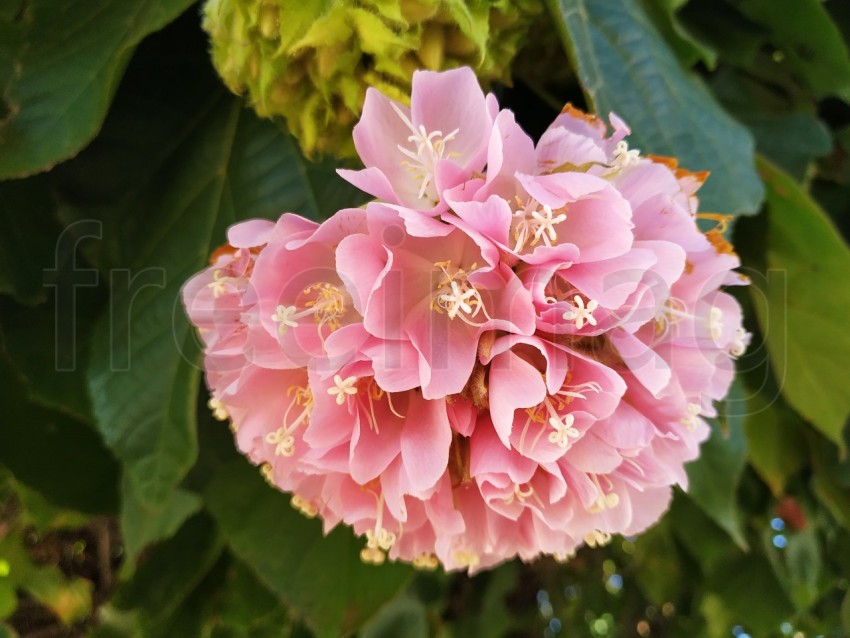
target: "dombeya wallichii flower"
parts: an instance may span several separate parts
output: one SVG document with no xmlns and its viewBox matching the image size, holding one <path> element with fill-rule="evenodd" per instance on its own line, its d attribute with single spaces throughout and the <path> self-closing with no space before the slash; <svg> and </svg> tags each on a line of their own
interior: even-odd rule
<svg viewBox="0 0 850 638">
<path fill-rule="evenodd" d="M 367 168 L 343 176 L 379 199 L 362 208 L 342 210 L 320 224 L 287 212 L 276 223 L 256 220 L 233 225 L 210 267 L 192 278 L 182 291 L 186 308 L 204 343 L 206 375 L 214 417 L 231 421 L 238 447 L 276 488 L 292 494 L 292 505 L 306 516 L 322 518 L 326 531 L 343 522 L 363 537 L 362 560 L 373 563 L 402 559 L 419 567 L 477 571 L 516 556 L 528 561 L 544 553 L 566 560 L 580 545 L 602 546 L 615 534 L 635 535 L 657 520 L 668 506 L 672 485 L 688 486 L 683 464 L 697 457 L 717 402 L 728 392 L 737 358 L 749 343 L 737 302 L 721 288 L 747 282 L 734 271 L 740 262 L 721 234 L 723 217 L 699 214 L 695 192 L 707 175 L 680 170 L 673 159 L 645 156 L 627 144 L 628 127 L 612 114 L 613 133 L 600 119 L 567 106 L 536 144 L 480 87 L 469 69 L 414 74 L 410 108 L 370 88 L 353 141 Z M 696 223 L 701 217 L 720 224 L 704 234 Z"/>
<path fill-rule="evenodd" d="M 227 86 L 236 94 L 246 94 L 254 109 L 263 117 L 282 117 L 307 154 L 326 153 L 352 156 L 351 128 L 361 112 L 366 89 L 371 86 L 405 103 L 408 99 L 413 71 L 417 69 L 442 70 L 464 65 L 473 66 L 481 80 L 510 83 L 510 65 L 533 16 L 541 11 L 538 0 L 407 0 L 400 2 L 381 0 L 326 0 L 319 2 L 300 2 L 293 0 L 208 0 L 204 10 L 204 27 L 210 36 L 213 62 Z"/>
</svg>

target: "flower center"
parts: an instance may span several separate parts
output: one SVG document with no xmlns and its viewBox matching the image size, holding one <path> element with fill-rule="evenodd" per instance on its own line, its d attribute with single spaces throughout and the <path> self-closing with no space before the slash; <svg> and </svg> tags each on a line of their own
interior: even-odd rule
<svg viewBox="0 0 850 638">
<path fill-rule="evenodd" d="M 675 297 L 671 297 L 666 300 L 662 309 L 656 317 L 656 335 L 659 339 L 665 337 L 670 326 L 674 326 L 684 319 L 689 319 L 702 324 L 707 328 L 712 339 L 716 341 L 722 337 L 724 326 L 722 309 L 716 306 L 711 307 L 707 316 L 703 317 L 688 312 L 685 303 Z"/>
<path fill-rule="evenodd" d="M 526 499 L 536 495 L 533 486 L 527 484 L 523 485 L 516 482 L 512 494 L 504 499 L 505 504 L 512 504 L 515 500 L 521 503 L 525 503 Z"/>
<path fill-rule="evenodd" d="M 346 310 L 346 295 L 340 288 L 328 283 L 318 283 L 306 287 L 302 292 L 306 295 L 314 295 L 313 299 L 304 303 L 304 310 L 299 312 L 296 305 L 287 306 L 278 305 L 271 319 L 278 324 L 278 334 L 283 335 L 290 327 L 295 329 L 299 324 L 299 320 L 312 315 L 320 330 L 326 324 L 332 332 L 340 327 L 340 320 Z"/>
<path fill-rule="evenodd" d="M 216 299 L 225 294 L 232 292 L 236 292 L 240 289 L 240 284 L 243 280 L 239 278 L 227 276 L 223 274 L 221 269 L 216 269 L 213 273 L 213 281 L 206 285 L 212 289 L 214 298 Z"/>
<path fill-rule="evenodd" d="M 432 295 L 431 309 L 441 314 L 445 312 L 451 320 L 458 317 L 467 324 L 478 327 L 484 324 L 472 321 L 479 313 L 483 312 L 484 316 L 490 319 L 484 306 L 481 294 L 468 280 L 468 272 L 461 268 L 453 269 L 450 261 L 435 262 L 434 266 L 443 274 Z M 474 271 L 478 265 L 473 263 L 469 271 Z"/>
<path fill-rule="evenodd" d="M 520 436 L 519 447 L 520 454 L 524 454 L 525 441 L 532 423 L 540 424 L 540 429 L 531 444 L 531 450 L 535 448 L 540 438 L 547 430 L 546 423 L 551 426 L 548 437 L 549 441 L 565 450 L 576 439 L 580 438 L 581 432 L 574 427 L 575 419 L 572 413 L 561 414 L 574 399 L 585 399 L 588 392 L 598 393 L 602 391 L 602 387 L 596 382 L 587 382 L 576 385 L 569 385 L 569 375 L 567 381 L 556 393 L 545 398 L 543 402 L 532 408 L 526 409 L 527 418 Z"/>
<path fill-rule="evenodd" d="M 524 204 L 517 198 L 518 209 L 513 214 L 512 224 L 514 243 L 514 251 L 520 253 L 526 246 L 534 248 L 541 240 L 545 246 L 552 246 L 558 237 L 555 226 L 567 220 L 566 213 L 555 214 L 550 206 L 546 205 L 541 206 L 535 199 Z"/>
<path fill-rule="evenodd" d="M 446 148 L 448 143 L 455 139 L 460 129 L 456 129 L 444 136 L 441 130 L 428 132 L 424 125 L 415 126 L 407 116 L 393 102 L 392 107 L 412 133 L 407 139 L 412 145 L 414 151 L 399 144 L 397 148 L 407 158 L 401 162 L 402 166 L 412 173 L 414 178 L 419 184 L 418 198 L 422 199 L 426 197 L 435 204 L 439 199 L 435 183 L 435 173 L 438 162 L 444 158 L 457 157 L 457 153 L 447 153 Z"/>
</svg>

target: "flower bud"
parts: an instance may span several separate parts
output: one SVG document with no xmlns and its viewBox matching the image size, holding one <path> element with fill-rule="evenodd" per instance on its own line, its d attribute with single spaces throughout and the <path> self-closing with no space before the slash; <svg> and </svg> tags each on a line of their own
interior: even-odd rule
<svg viewBox="0 0 850 638">
<path fill-rule="evenodd" d="M 419 69 L 439 70 L 471 65 L 484 85 L 493 82 L 510 83 L 510 65 L 533 16 L 541 12 L 539 0 L 467 2 L 460 0 L 405 0 L 399 3 L 386 3 L 375 0 L 332 0 L 320 3 L 297 3 L 290 0 L 208 0 L 204 9 L 204 28 L 210 36 L 213 63 L 230 91 L 245 96 L 259 115 L 281 121 L 297 137 L 307 156 L 330 153 L 341 156 L 352 156 L 351 129 L 360 114 L 368 86 L 402 101 L 410 92 L 412 73 Z"/>
</svg>

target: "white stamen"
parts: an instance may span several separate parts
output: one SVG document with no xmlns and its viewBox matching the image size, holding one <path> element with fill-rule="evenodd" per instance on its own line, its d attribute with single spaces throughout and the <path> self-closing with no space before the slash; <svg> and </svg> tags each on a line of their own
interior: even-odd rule
<svg viewBox="0 0 850 638">
<path fill-rule="evenodd" d="M 576 551 L 574 550 L 566 553 L 560 552 L 556 552 L 552 555 L 555 561 L 562 564 L 567 562 L 576 556 Z"/>
<path fill-rule="evenodd" d="M 597 497 L 593 504 L 587 509 L 590 513 L 595 514 L 607 509 L 613 509 L 619 505 L 619 495 L 613 491 L 613 484 L 607 476 L 602 476 L 608 484 L 608 492 L 602 487 L 598 476 L 594 474 L 589 475 L 597 490 Z"/>
<path fill-rule="evenodd" d="M 740 327 L 736 329 L 734 338 L 730 347 L 730 355 L 735 358 L 742 356 L 746 351 L 751 335 L 742 328 Z"/>
<path fill-rule="evenodd" d="M 572 386 L 574 385 L 566 385 L 555 394 L 567 397 L 586 400 L 586 396 L 585 393 L 590 392 L 598 393 L 602 392 L 602 386 L 597 382 L 591 381 Z"/>
<path fill-rule="evenodd" d="M 318 508 L 314 505 L 312 501 L 307 500 L 296 494 L 292 495 L 291 506 L 308 518 L 315 518 L 318 514 Z"/>
<path fill-rule="evenodd" d="M 693 431 L 699 423 L 699 419 L 698 418 L 702 409 L 700 404 L 691 402 L 687 403 L 687 414 L 680 419 L 680 423 L 686 427 L 689 431 Z"/>
<path fill-rule="evenodd" d="M 454 552 L 453 557 L 456 564 L 460 567 L 465 567 L 474 568 L 480 564 L 480 558 L 477 553 L 467 550 L 459 550 Z"/>
<path fill-rule="evenodd" d="M 600 530 L 594 530 L 584 536 L 585 543 L 592 548 L 597 547 L 601 547 L 611 542 L 611 534 Z"/>
<path fill-rule="evenodd" d="M 580 433 L 573 425 L 575 420 L 573 414 L 567 414 L 560 418 L 556 415 L 552 415 L 548 421 L 555 431 L 549 434 L 548 439 L 551 443 L 556 444 L 563 449 L 566 449 L 570 443 L 570 439 L 579 437 Z"/>
<path fill-rule="evenodd" d="M 281 427 L 274 431 L 266 434 L 265 441 L 270 444 L 275 445 L 275 455 L 289 457 L 293 456 L 295 452 L 295 440 L 293 436 L 289 434 L 286 427 Z"/>
<path fill-rule="evenodd" d="M 214 281 L 206 285 L 213 290 L 213 294 L 216 299 L 220 296 L 229 292 L 229 286 L 232 286 L 235 290 L 237 280 L 223 275 L 221 269 L 214 270 L 213 277 Z"/>
<path fill-rule="evenodd" d="M 286 332 L 289 327 L 297 327 L 298 323 L 294 319 L 297 314 L 297 310 L 296 306 L 288 306 L 278 305 L 275 312 L 271 317 L 272 320 L 279 323 L 278 329 L 278 333 L 282 335 Z"/>
<path fill-rule="evenodd" d="M 534 488 L 530 485 L 526 484 L 524 488 L 523 485 L 517 483 L 514 486 L 513 493 L 508 497 L 504 499 L 505 504 L 511 504 L 515 500 L 521 503 L 524 503 L 526 499 L 534 495 Z"/>
<path fill-rule="evenodd" d="M 449 272 L 452 268 L 450 260 L 433 264 L 444 274 L 432 295 L 431 309 L 439 313 L 446 312 L 450 319 L 460 318 L 463 322 L 473 326 L 481 326 L 473 320 L 479 313 L 483 312 L 484 316 L 490 319 L 483 304 L 483 298 L 474 285 L 469 282 L 467 271 L 461 268 L 454 269 L 454 272 Z M 478 264 L 472 264 L 469 271 L 474 271 Z"/>
<path fill-rule="evenodd" d="M 719 340 L 722 336 L 724 325 L 722 321 L 723 313 L 719 307 L 713 306 L 710 310 L 707 325 L 711 336 L 715 341 Z"/>
<path fill-rule="evenodd" d="M 271 319 L 279 324 L 278 332 L 281 336 L 290 328 L 298 327 L 298 320 L 312 315 L 320 330 L 325 324 L 333 331 L 340 327 L 340 318 L 346 313 L 346 295 L 338 286 L 323 282 L 305 287 L 302 292 L 305 295 L 316 295 L 313 299 L 304 303 L 305 309 L 299 312 L 295 305 L 286 306 L 278 305 Z"/>
<path fill-rule="evenodd" d="M 575 306 L 570 310 L 566 311 L 563 315 L 563 319 L 567 321 L 575 321 L 575 327 L 582 330 L 585 322 L 592 326 L 597 326 L 597 320 L 593 317 L 593 313 L 598 306 L 598 301 L 591 299 L 589 300 L 586 307 L 584 301 L 581 296 L 575 294 L 574 298 Z"/>
<path fill-rule="evenodd" d="M 543 214 L 537 211 L 531 213 L 532 217 L 537 223 L 537 228 L 535 232 L 535 240 L 539 240 L 543 236 L 545 242 L 547 236 L 550 241 L 556 241 L 557 235 L 554 226 L 566 220 L 567 218 L 566 214 L 560 214 L 556 217 L 553 217 L 553 210 L 547 205 L 543 205 Z"/>
<path fill-rule="evenodd" d="M 518 210 L 514 212 L 513 233 L 515 244 L 513 250 L 519 254 L 527 245 L 531 247 L 536 245 L 542 240 L 546 246 L 552 246 L 557 239 L 557 234 L 555 226 L 567 220 L 567 215 L 563 213 L 555 215 L 551 207 L 547 205 L 542 205 L 542 213 L 538 209 L 539 203 L 533 199 L 523 205 L 517 197 Z"/>
<path fill-rule="evenodd" d="M 622 140 L 617 143 L 613 155 L 614 157 L 612 165 L 617 168 L 624 168 L 628 166 L 638 164 L 640 160 L 640 151 L 636 149 L 630 150 L 626 141 Z"/>
<path fill-rule="evenodd" d="M 375 527 L 366 531 L 367 542 L 366 546 L 360 553 L 361 560 L 367 563 L 382 564 L 385 560 L 385 552 L 389 551 L 396 541 L 396 535 L 382 527 L 382 523 L 384 500 L 383 493 L 378 497 L 377 504 L 377 510 Z"/>
<path fill-rule="evenodd" d="M 346 395 L 357 395 L 357 388 L 353 386 L 357 381 L 357 377 L 353 376 L 350 376 L 344 379 L 337 373 L 334 377 L 334 381 L 335 387 L 328 388 L 327 393 L 333 396 L 336 395 L 336 403 L 341 406 L 345 401 Z"/>
<path fill-rule="evenodd" d="M 425 553 L 413 558 L 412 565 L 417 569 L 431 571 L 436 569 L 439 565 L 439 559 L 433 553 Z"/>
<path fill-rule="evenodd" d="M 407 159 L 402 161 L 401 165 L 407 168 L 419 182 L 418 198 L 423 199 L 427 195 L 429 200 L 435 203 L 439 200 L 434 183 L 436 167 L 439 161 L 448 157 L 456 156 L 456 154 L 446 153 L 446 147 L 449 142 L 455 139 L 459 132 L 458 128 L 444 136 L 441 130 L 428 132 L 422 124 L 417 128 L 395 103 L 390 104 L 412 134 L 406 139 L 413 144 L 415 152 L 399 144 L 397 148 Z"/>
<path fill-rule="evenodd" d="M 222 402 L 217 397 L 211 397 L 207 404 L 211 411 L 214 418 L 220 421 L 224 421 L 228 419 L 230 415 Z"/>
<path fill-rule="evenodd" d="M 288 395 L 295 395 L 283 416 L 283 425 L 276 430 L 268 433 L 264 438 L 265 442 L 275 446 L 275 456 L 292 457 L 295 453 L 295 440 L 293 433 L 303 422 L 308 422 L 312 409 L 312 396 L 309 387 L 305 388 L 297 386 L 291 386 L 287 392 Z M 290 414 L 294 406 L 299 406 L 303 408 L 300 414 L 290 423 Z"/>
</svg>

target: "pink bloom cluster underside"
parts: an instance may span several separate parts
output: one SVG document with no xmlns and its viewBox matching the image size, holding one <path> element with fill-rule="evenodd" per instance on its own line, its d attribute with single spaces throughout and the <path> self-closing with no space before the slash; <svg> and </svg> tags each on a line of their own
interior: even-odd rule
<svg viewBox="0 0 850 638">
<path fill-rule="evenodd" d="M 704 233 L 698 230 L 695 192 L 706 176 L 681 170 L 670 160 L 643 156 L 626 145 L 627 126 L 612 114 L 613 134 L 601 120 L 567 106 L 535 144 L 491 95 L 484 96 L 470 70 L 415 74 L 410 109 L 370 89 L 354 138 L 365 169 L 340 173 L 376 199 L 362 208 L 342 210 L 320 224 L 287 212 L 275 223 L 256 219 L 233 226 L 209 268 L 193 277 L 184 288 L 185 306 L 204 343 L 210 406 L 217 418 L 231 420 L 238 446 L 305 515 L 321 517 L 327 531 L 343 521 L 366 539 L 362 559 L 379 564 L 389 557 L 427 568 L 480 570 L 515 556 L 528 561 L 543 553 L 566 559 L 581 545 L 603 545 L 615 534 L 633 535 L 651 525 L 667 508 L 673 484 L 686 485 L 683 463 L 695 458 L 709 430 L 703 418 L 716 415 L 713 402 L 723 398 L 748 341 L 737 302 L 720 287 L 745 282 L 734 270 L 740 263 L 717 229 Z"/>
</svg>

